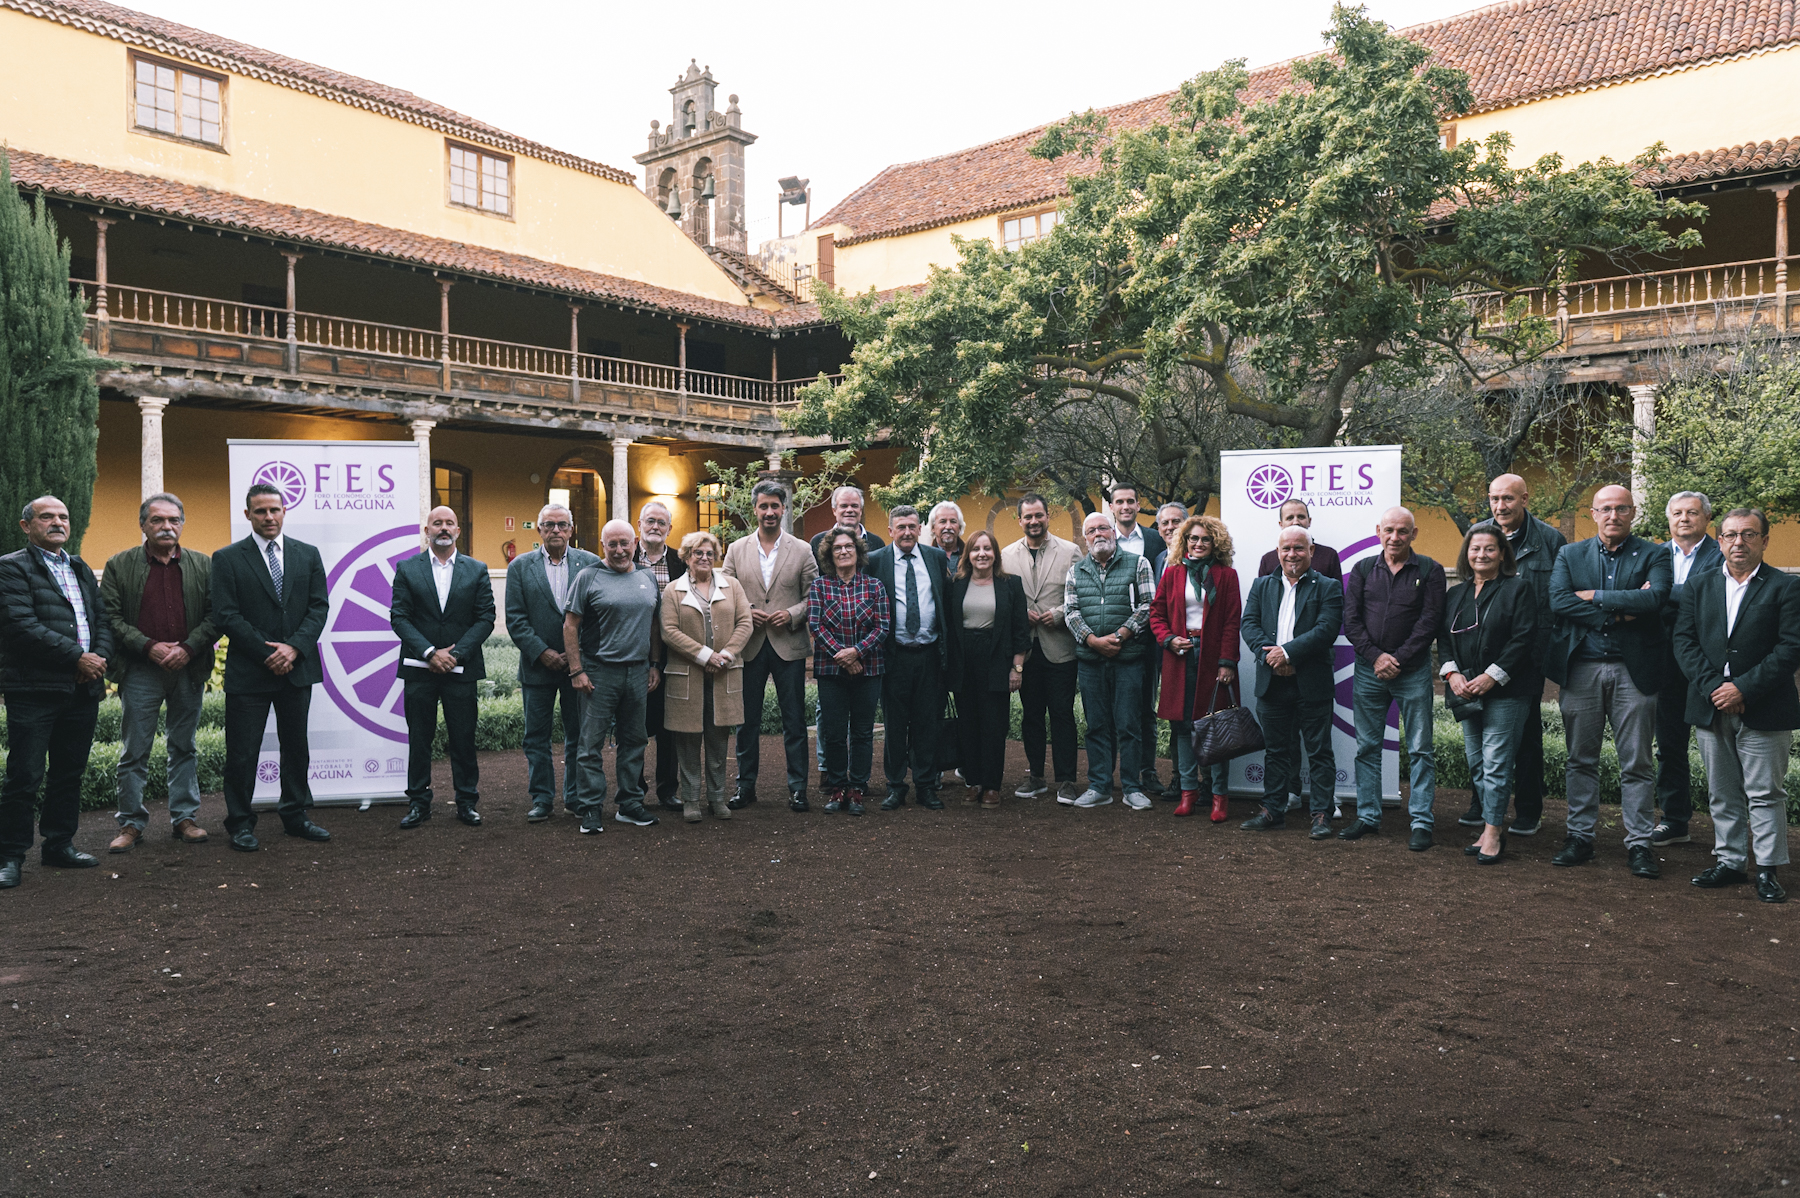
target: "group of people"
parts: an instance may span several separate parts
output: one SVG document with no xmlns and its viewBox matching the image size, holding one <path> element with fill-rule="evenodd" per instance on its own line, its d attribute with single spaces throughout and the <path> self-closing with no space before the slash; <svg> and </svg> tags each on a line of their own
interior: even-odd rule
<svg viewBox="0 0 1800 1198">
<path fill-rule="evenodd" d="M 1800 582 L 1763 563 L 1769 525 L 1754 508 L 1724 512 L 1714 540 L 1707 497 L 1684 491 L 1668 501 L 1671 542 L 1657 546 L 1630 533 L 1637 512 L 1626 488 L 1603 487 L 1592 500 L 1597 536 L 1574 545 L 1529 512 L 1525 480 L 1508 474 L 1490 485 L 1491 518 L 1464 536 L 1452 588 L 1442 565 L 1415 551 L 1415 517 L 1397 506 L 1378 519 L 1379 552 L 1344 570 L 1335 550 L 1314 542 L 1304 502 L 1281 505 L 1276 545 L 1243 596 L 1230 532 L 1220 520 L 1167 503 L 1140 525 L 1136 488 L 1119 484 L 1081 526 L 1082 546 L 1051 534 L 1049 501 L 1029 492 L 1016 502 L 1022 538 L 1003 548 L 990 531 L 967 532 L 956 504 L 891 509 L 886 541 L 863 526 L 863 492 L 847 485 L 832 495 L 833 526 L 806 543 L 788 532 L 788 491 L 772 480 L 754 487 L 755 530 L 726 547 L 708 530 L 669 544 L 672 515 L 659 501 L 600 529 L 600 555 L 575 547 L 570 509 L 551 503 L 536 521 L 542 545 L 508 563 L 503 620 L 519 653 L 530 822 L 550 820 L 557 791 L 552 745 L 559 704 L 564 739 L 563 805 L 588 835 L 605 831 L 605 742 L 614 741 L 614 821 L 650 826 L 645 748 L 656 737 L 656 805 L 695 823 L 757 802 L 763 700 L 774 683 L 791 811 L 810 812 L 808 721 L 815 723 L 823 811 L 861 816 L 869 803 L 941 810 L 947 775 L 971 806 L 999 808 L 1013 693 L 1020 693 L 1028 775 L 1012 794 L 1089 810 L 1112 803 L 1115 774 L 1128 809 L 1175 799 L 1174 815 L 1228 816 L 1227 762 L 1198 759 L 1193 723 L 1239 703 L 1240 647 L 1253 658 L 1257 715 L 1266 743 L 1261 811 L 1241 827 L 1271 832 L 1304 805 L 1313 839 L 1356 840 L 1382 831 L 1381 752 L 1395 705 L 1410 758 L 1409 848 L 1434 846 L 1433 706 L 1439 690 L 1462 727 L 1474 796 L 1460 823 L 1482 830 L 1465 852 L 1484 865 L 1502 860 L 1507 840 L 1540 831 L 1544 788 L 1541 704 L 1546 679 L 1557 684 L 1568 746 L 1566 839 L 1553 864 L 1573 866 L 1593 858 L 1601 739 L 1610 723 L 1621 768 L 1627 866 L 1640 878 L 1659 875 L 1653 848 L 1689 840 L 1688 728 L 1697 728 L 1711 796 L 1717 863 L 1692 881 L 1708 889 L 1751 880 L 1765 902 L 1785 900 L 1776 872 L 1787 860 L 1785 773 L 1791 730 L 1800 725 Z M 185 510 L 175 495 L 153 494 L 139 508 L 144 544 L 111 557 L 100 578 L 68 551 L 69 512 L 52 496 L 25 505 L 27 548 L 0 558 L 0 675 L 10 746 L 0 804 L 0 888 L 19 885 L 39 789 L 43 864 L 89 868 L 98 858 L 74 848 L 80 790 L 104 682 L 116 682 L 122 702 L 116 852 L 130 852 L 149 827 L 142 795 L 159 720 L 166 719 L 171 836 L 202 843 L 194 735 L 218 637 L 226 637 L 226 832 L 233 850 L 258 850 L 252 797 L 271 710 L 280 750 L 278 814 L 287 835 L 323 842 L 331 835 L 311 819 L 307 719 L 328 605 L 319 551 L 284 534 L 285 506 L 275 487 L 255 485 L 245 499 L 251 535 L 209 556 L 180 545 Z M 458 517 L 442 506 L 425 518 L 426 550 L 395 567 L 391 608 L 410 744 L 403 830 L 432 817 L 432 743 L 443 711 L 457 819 L 481 826 L 476 695 L 497 613 L 486 565 L 457 551 Z M 1337 773 L 1331 743 L 1340 632 L 1353 651 L 1356 818 L 1332 828 Z M 1157 721 L 1170 722 L 1174 775 L 1166 791 L 1157 775 Z M 883 789 L 871 789 L 876 708 L 884 721 Z M 1076 695 L 1085 713 L 1085 779 L 1077 781 Z M 810 718 L 803 698 L 809 654 L 818 700 Z M 726 761 L 736 731 L 736 784 Z"/>
</svg>

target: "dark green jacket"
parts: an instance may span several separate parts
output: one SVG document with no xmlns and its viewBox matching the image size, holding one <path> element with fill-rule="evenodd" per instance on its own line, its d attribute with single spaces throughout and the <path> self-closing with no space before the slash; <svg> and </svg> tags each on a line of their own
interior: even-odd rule
<svg viewBox="0 0 1800 1198">
<path fill-rule="evenodd" d="M 150 568 L 148 550 L 143 545 L 114 555 L 105 563 L 100 588 L 116 649 L 109 662 L 108 679 L 116 683 L 123 677 L 127 664 L 148 662 L 149 640 L 137 627 L 141 601 Z M 185 672 L 198 684 L 204 684 L 214 668 L 214 647 L 219 637 L 211 612 L 211 558 L 206 554 L 182 546 L 180 552 L 182 590 L 188 633 L 183 643 L 191 657 Z"/>
</svg>

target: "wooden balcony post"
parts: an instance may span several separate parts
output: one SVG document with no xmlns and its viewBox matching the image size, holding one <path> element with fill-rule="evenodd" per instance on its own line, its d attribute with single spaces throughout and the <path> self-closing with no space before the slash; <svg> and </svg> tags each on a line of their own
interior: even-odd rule
<svg viewBox="0 0 1800 1198">
<path fill-rule="evenodd" d="M 570 328 L 570 347 L 571 357 L 570 370 L 571 392 L 572 401 L 579 404 L 581 398 L 579 321 L 580 305 L 570 304 L 571 321 Z"/>
<path fill-rule="evenodd" d="M 1567 289 L 1559 286 L 1557 293 L 1557 317 L 1561 347 L 1565 349 L 1569 346 L 1570 332 Z"/>
<path fill-rule="evenodd" d="M 687 415 L 687 393 L 688 393 L 686 336 L 691 326 L 687 323 L 677 322 L 678 336 L 678 379 L 679 409 L 682 416 Z"/>
<path fill-rule="evenodd" d="M 105 355 L 110 349 L 110 324 L 108 302 L 107 230 L 115 221 L 99 217 L 93 217 L 97 230 L 96 253 L 96 354 Z"/>
<path fill-rule="evenodd" d="M 1777 303 L 1777 327 L 1779 332 L 1786 333 L 1789 324 L 1788 303 L 1788 233 L 1787 202 L 1791 187 L 1774 188 L 1777 207 L 1775 234 L 1775 283 Z"/>
<path fill-rule="evenodd" d="M 452 383 L 451 360 L 449 295 L 453 282 L 448 280 L 440 280 L 441 299 L 440 310 L 440 318 L 441 388 L 446 392 L 450 392 Z"/>
<path fill-rule="evenodd" d="M 286 263 L 286 311 L 285 315 L 287 352 L 286 366 L 289 374 L 297 373 L 298 356 L 296 311 L 297 307 L 296 265 L 302 254 L 283 252 Z"/>
</svg>

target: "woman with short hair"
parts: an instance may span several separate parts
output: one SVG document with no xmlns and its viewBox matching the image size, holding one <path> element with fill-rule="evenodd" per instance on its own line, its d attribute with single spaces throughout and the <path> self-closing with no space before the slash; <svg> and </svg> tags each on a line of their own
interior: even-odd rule
<svg viewBox="0 0 1800 1198">
<path fill-rule="evenodd" d="M 731 734 L 744 721 L 743 669 L 740 655 L 753 630 L 751 607 L 742 587 L 719 569 L 724 554 L 719 539 L 709 530 L 685 535 L 677 553 L 688 569 L 681 577 L 672 579 L 663 592 L 659 615 L 661 636 L 670 656 L 663 670 L 664 727 L 674 735 L 684 821 L 691 823 L 703 819 L 702 792 L 715 819 L 731 819 L 725 796 L 726 754 Z"/>
<path fill-rule="evenodd" d="M 999 544 L 992 533 L 981 529 L 969 537 L 950 591 L 951 614 L 962 624 L 960 662 L 951 683 L 957 705 L 957 734 L 962 774 L 971 786 L 964 799 L 990 810 L 1000 807 L 1007 736 L 1010 726 L 1011 694 L 1020 688 L 1023 664 L 1031 646 L 1023 581 L 1006 573 L 999 564 Z"/>
<path fill-rule="evenodd" d="M 820 539 L 817 554 L 820 570 L 808 593 L 808 622 L 814 648 L 814 670 L 819 702 L 819 740 L 824 759 L 823 781 L 826 813 L 864 814 L 864 800 L 871 772 L 874 714 L 881 695 L 883 669 L 882 647 L 890 628 L 889 604 L 884 586 L 866 572 L 867 552 L 863 539 L 850 530 L 835 527 Z"/>
<path fill-rule="evenodd" d="M 1235 683 L 1242 606 L 1238 576 L 1232 565 L 1233 543 L 1224 523 L 1213 516 L 1190 516 L 1178 527 L 1150 614 L 1150 626 L 1163 653 L 1158 717 L 1172 721 L 1172 738 L 1180 795 L 1175 816 L 1191 816 L 1200 802 L 1203 772 L 1193 747 L 1191 733 L 1194 720 L 1215 711 L 1219 693 Z M 1206 771 L 1212 786 L 1211 822 L 1222 822 L 1228 815 L 1228 763 L 1219 762 Z"/>
</svg>

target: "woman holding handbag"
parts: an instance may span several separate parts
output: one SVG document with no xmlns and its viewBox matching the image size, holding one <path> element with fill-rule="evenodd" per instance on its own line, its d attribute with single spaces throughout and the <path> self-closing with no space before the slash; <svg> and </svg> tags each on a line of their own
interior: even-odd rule
<svg viewBox="0 0 1800 1198">
<path fill-rule="evenodd" d="M 1536 685 L 1529 660 L 1536 626 L 1536 601 L 1527 581 L 1518 577 L 1514 552 L 1507 537 L 1493 525 L 1475 527 L 1465 537 L 1457 562 L 1458 584 L 1447 592 L 1439 643 L 1447 706 L 1461 723 L 1474 796 L 1482 808 L 1485 827 L 1479 840 L 1464 850 L 1481 864 L 1497 863 L 1505 849 L 1503 826 L 1520 736 L 1527 718 L 1535 718 Z"/>
<path fill-rule="evenodd" d="M 961 659 L 953 687 L 956 698 L 958 738 L 962 773 L 972 786 L 964 802 L 978 801 L 984 810 L 1000 807 L 1006 740 L 1009 729 L 1011 694 L 1020 688 L 1023 663 L 1031 646 L 1023 581 L 1000 568 L 1000 548 L 992 533 L 982 529 L 969 537 L 950 590 L 951 608 L 962 627 Z"/>
<path fill-rule="evenodd" d="M 1242 605 L 1237 574 L 1231 565 L 1234 545 L 1223 522 L 1212 516 L 1191 516 L 1181 524 L 1172 543 L 1170 557 L 1151 607 L 1150 624 L 1157 643 L 1163 648 L 1161 693 L 1157 715 L 1176 724 L 1173 747 L 1181 794 L 1176 816 L 1194 815 L 1201 797 L 1201 771 L 1190 736 L 1193 721 L 1217 709 L 1217 692 L 1235 685 Z M 1212 765 L 1212 823 L 1227 819 L 1226 762 Z"/>
</svg>

